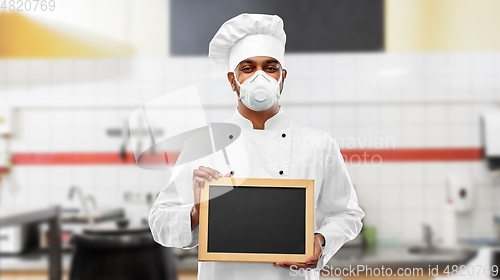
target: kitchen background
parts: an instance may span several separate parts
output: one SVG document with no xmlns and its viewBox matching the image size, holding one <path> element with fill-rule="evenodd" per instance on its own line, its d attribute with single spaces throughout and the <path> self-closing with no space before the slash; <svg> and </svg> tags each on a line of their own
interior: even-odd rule
<svg viewBox="0 0 500 280">
<path fill-rule="evenodd" d="M 456 216 L 458 241 L 484 245 L 497 243 L 500 233 L 493 217 L 500 216 L 500 180 L 488 166 L 489 161 L 484 155 L 484 136 L 500 132 L 482 127 L 483 115 L 498 116 L 500 100 L 500 20 L 495 16 L 500 10 L 499 1 L 466 1 L 389 0 L 382 2 L 384 9 L 384 49 L 379 51 L 293 52 L 286 54 L 286 67 L 289 72 L 280 103 L 290 116 L 310 126 L 326 131 L 336 139 L 347 158 L 347 167 L 365 215 L 364 225 L 376 229 L 377 246 L 404 246 L 410 244 L 424 244 L 424 224 L 431 226 L 435 244 L 445 243 L 451 232 L 445 226 L 450 218 L 446 205 L 451 193 L 465 187 L 468 191 Z M 3 160 L 0 164 L 0 210 L 43 207 L 60 204 L 63 209 L 81 209 L 81 201 L 68 197 L 72 187 L 77 186 L 84 194 L 93 196 L 98 209 L 122 209 L 132 224 L 147 218 L 151 200 L 169 180 L 169 171 L 144 170 L 136 166 L 127 131 L 128 117 L 144 103 L 175 90 L 196 84 L 208 122 L 222 122 L 234 113 L 236 100 L 224 73 L 204 55 L 170 55 L 171 32 L 169 18 L 171 5 L 168 1 L 150 0 L 146 1 L 87 1 L 57 2 L 55 11 L 35 12 L 0 12 L 0 47 L 0 76 L 0 115 L 5 121 L 1 149 Z M 15 278 L 23 271 L 42 270 L 47 265 L 10 256 L 0 258 L 2 276 Z M 196 270 L 196 262 L 179 266 L 183 271 Z M 76 230 L 71 224 L 62 223 L 62 232 Z M 364 152 L 368 153 L 367 162 L 358 162 Z M 29 34 L 45 34 L 41 38 Z"/>
</svg>

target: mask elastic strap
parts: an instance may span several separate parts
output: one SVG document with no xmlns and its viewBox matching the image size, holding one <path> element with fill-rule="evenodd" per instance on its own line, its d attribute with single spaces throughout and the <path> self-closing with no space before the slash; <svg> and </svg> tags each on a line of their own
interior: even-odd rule
<svg viewBox="0 0 500 280">
<path fill-rule="evenodd" d="M 235 79 L 235 81 L 238 85 L 240 88 L 240 92 L 241 90 L 241 85 L 238 81 L 238 77 L 237 79 L 236 74 L 237 73 L 233 72 L 235 76 L 234 81 Z M 241 91 L 238 97 L 239 100 L 241 100 Z"/>
</svg>

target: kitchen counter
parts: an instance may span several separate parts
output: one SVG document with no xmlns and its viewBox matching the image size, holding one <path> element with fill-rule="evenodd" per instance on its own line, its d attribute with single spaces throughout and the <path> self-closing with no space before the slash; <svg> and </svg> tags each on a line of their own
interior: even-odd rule
<svg viewBox="0 0 500 280">
<path fill-rule="evenodd" d="M 364 254 L 362 248 L 351 247 L 342 248 L 327 264 L 330 268 L 348 268 L 349 266 L 366 265 L 371 268 L 383 267 L 398 268 L 410 268 L 419 267 L 426 268 L 430 265 L 434 267 L 438 265 L 443 268 L 447 265 L 456 265 L 465 264 L 475 256 L 477 251 L 477 247 L 467 247 L 463 254 L 453 255 L 442 255 L 414 254 L 409 252 L 409 246 L 400 245 L 402 246 L 378 246 L 373 252 Z M 21 256 L 2 257 L 1 262 L 2 270 L 41 270 L 46 269 L 48 260 L 46 254 L 42 253 L 33 253 Z M 181 258 L 177 253 L 176 264 L 178 270 L 197 270 L 198 265 L 196 252 L 190 250 L 185 252 Z M 66 271 L 69 270 L 72 255 L 71 252 L 64 252 L 62 258 L 62 269 Z"/>
<path fill-rule="evenodd" d="M 361 247 L 349 247 L 343 248 L 327 263 L 329 267 L 338 268 L 345 268 L 350 266 L 363 265 L 373 268 L 381 267 L 402 268 L 414 268 L 423 267 L 428 268 L 430 264 L 433 268 L 437 265 L 444 268 L 447 265 L 456 265 L 465 264 L 477 254 L 477 247 L 469 246 L 464 245 L 457 249 L 455 254 L 437 254 L 411 253 L 409 249 L 413 246 L 401 245 L 395 246 L 376 246 L 372 252 L 364 252 Z"/>
<path fill-rule="evenodd" d="M 11 256 L 2 256 L 0 260 L 1 266 L 1 271 L 37 271 L 46 270 L 48 266 L 48 257 L 46 252 L 32 252 L 34 253 L 29 253 L 18 256 L 15 255 Z M 61 257 L 62 270 L 68 271 L 70 266 L 72 256 L 72 252 L 64 252 Z"/>
</svg>

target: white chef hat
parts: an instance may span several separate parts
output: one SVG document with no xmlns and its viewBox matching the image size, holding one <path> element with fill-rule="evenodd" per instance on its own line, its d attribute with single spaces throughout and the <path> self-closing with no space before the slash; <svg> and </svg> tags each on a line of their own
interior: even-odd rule
<svg viewBox="0 0 500 280">
<path fill-rule="evenodd" d="M 255 14 L 249 14 L 243 13 L 227 21 L 222 25 L 209 44 L 209 56 L 215 63 L 219 65 L 227 72 L 232 72 L 242 60 L 252 57 L 259 56 L 266 56 L 271 57 L 279 61 L 284 68 L 284 56 L 286 39 L 286 35 L 284 31 L 282 19 L 278 15 Z"/>
</svg>

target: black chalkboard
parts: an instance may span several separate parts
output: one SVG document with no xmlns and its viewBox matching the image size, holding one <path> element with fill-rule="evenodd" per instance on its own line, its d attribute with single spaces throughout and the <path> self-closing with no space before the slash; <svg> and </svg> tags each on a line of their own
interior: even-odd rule
<svg viewBox="0 0 500 280">
<path fill-rule="evenodd" d="M 241 13 L 259 13 L 280 15 L 284 22 L 284 26 L 287 36 L 286 53 L 304 52 L 379 51 L 383 51 L 384 33 L 383 0 L 290 0 L 255 0 L 251 1 L 243 0 L 170 0 L 170 49 L 171 55 L 207 55 L 209 43 L 222 24 L 229 19 Z"/>
<path fill-rule="evenodd" d="M 305 254 L 305 216 L 306 190 L 302 188 L 264 187 L 250 187 L 217 186 L 211 185 L 210 190 L 208 234 L 208 252 L 231 253 L 258 253 Z"/>
<path fill-rule="evenodd" d="M 224 178 L 216 180 L 206 181 L 201 193 L 199 239 L 199 261 L 245 261 L 262 262 L 289 261 L 303 262 L 313 254 L 314 206 L 314 180 L 286 179 L 225 178 Z"/>
</svg>

